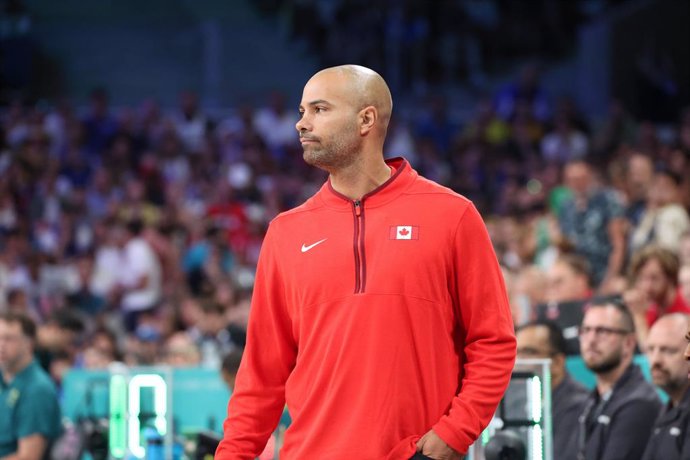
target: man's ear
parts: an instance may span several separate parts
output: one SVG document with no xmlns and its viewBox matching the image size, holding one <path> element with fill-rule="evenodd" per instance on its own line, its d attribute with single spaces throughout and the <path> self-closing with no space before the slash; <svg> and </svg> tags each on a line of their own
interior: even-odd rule
<svg viewBox="0 0 690 460">
<path fill-rule="evenodd" d="M 634 334 L 628 334 L 626 338 L 627 343 L 630 350 L 631 350 L 631 354 L 634 354 L 638 344 L 636 335 Z"/>
<path fill-rule="evenodd" d="M 360 133 L 364 135 L 373 129 L 378 119 L 378 113 L 377 109 L 373 106 L 368 106 L 363 109 L 359 112 Z"/>
</svg>

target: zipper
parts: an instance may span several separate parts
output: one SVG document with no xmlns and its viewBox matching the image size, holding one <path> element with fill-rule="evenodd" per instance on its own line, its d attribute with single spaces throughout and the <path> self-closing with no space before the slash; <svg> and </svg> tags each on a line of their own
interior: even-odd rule
<svg viewBox="0 0 690 460">
<path fill-rule="evenodd" d="M 354 234 L 354 240 L 353 244 L 354 248 L 355 268 L 355 294 L 363 293 L 365 288 L 365 265 L 364 242 L 364 219 L 363 200 L 355 200 L 353 203 L 353 210 L 355 223 Z"/>
</svg>

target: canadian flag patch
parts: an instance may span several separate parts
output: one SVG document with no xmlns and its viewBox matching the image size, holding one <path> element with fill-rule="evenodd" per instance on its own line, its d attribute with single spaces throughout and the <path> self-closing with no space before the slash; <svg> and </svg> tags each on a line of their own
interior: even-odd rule
<svg viewBox="0 0 690 460">
<path fill-rule="evenodd" d="M 409 226 L 403 225 L 401 226 L 391 226 L 390 228 L 389 239 L 398 240 L 419 240 L 419 226 Z"/>
</svg>

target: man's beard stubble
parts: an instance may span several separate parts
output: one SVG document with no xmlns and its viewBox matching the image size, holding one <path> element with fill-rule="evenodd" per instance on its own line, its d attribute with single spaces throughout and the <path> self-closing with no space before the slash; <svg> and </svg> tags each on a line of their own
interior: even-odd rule
<svg viewBox="0 0 690 460">
<path fill-rule="evenodd" d="M 596 374 L 604 374 L 609 372 L 617 368 L 621 364 L 622 360 L 622 354 L 619 349 L 618 352 L 608 357 L 601 362 L 592 365 L 585 363 L 592 372 Z"/>
</svg>

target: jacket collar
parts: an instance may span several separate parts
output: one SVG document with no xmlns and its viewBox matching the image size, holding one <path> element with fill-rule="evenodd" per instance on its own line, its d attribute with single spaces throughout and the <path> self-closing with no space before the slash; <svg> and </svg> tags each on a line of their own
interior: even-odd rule
<svg viewBox="0 0 690 460">
<path fill-rule="evenodd" d="M 393 172 L 390 178 L 375 189 L 363 196 L 361 200 L 362 205 L 367 208 L 371 208 L 383 205 L 391 201 L 401 195 L 415 180 L 419 174 L 413 169 L 405 159 L 398 157 L 386 160 L 386 164 L 392 168 Z M 316 195 L 327 207 L 342 211 L 351 211 L 353 200 L 338 192 L 333 188 L 329 178 Z"/>
</svg>

